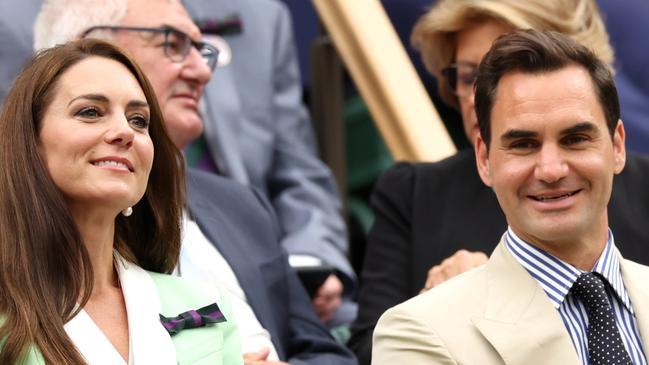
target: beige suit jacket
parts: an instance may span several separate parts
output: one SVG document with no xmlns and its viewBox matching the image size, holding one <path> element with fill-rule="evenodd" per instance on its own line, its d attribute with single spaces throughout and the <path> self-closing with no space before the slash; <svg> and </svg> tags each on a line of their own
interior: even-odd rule
<svg viewBox="0 0 649 365">
<path fill-rule="evenodd" d="M 487 263 L 386 311 L 379 321 L 374 332 L 372 365 L 412 364 L 505 364 L 512 365 L 555 364 L 580 364 L 575 348 L 557 310 L 553 306 L 543 289 L 513 257 L 502 240 Z M 649 268 L 620 258 L 622 276 L 633 306 L 645 352 L 649 347 Z"/>
</svg>

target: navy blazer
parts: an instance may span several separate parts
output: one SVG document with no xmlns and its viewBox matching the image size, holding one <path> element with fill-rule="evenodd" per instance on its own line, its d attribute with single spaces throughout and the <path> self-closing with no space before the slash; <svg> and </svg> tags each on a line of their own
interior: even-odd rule
<svg viewBox="0 0 649 365">
<path fill-rule="evenodd" d="M 259 193 L 226 178 L 188 168 L 187 180 L 189 211 L 203 233 L 221 254 L 232 268 L 253 310 L 263 327 L 269 332 L 280 359 L 295 365 L 303 364 L 322 365 L 352 365 L 357 363 L 352 353 L 334 340 L 315 315 L 311 302 L 293 270 L 289 265 L 287 256 L 279 243 L 280 232 L 271 206 Z"/>
</svg>

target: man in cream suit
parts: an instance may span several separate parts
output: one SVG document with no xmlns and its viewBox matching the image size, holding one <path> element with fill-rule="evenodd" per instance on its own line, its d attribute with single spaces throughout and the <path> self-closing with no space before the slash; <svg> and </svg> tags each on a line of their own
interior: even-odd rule
<svg viewBox="0 0 649 365">
<path fill-rule="evenodd" d="M 603 364 L 607 363 L 646 364 L 645 349 L 649 348 L 649 288 L 644 282 L 649 276 L 649 268 L 623 259 L 615 248 L 614 233 L 608 229 L 607 208 L 614 174 L 621 172 L 625 165 L 624 128 L 619 118 L 619 103 L 610 71 L 589 51 L 559 33 L 530 31 L 505 36 L 496 41 L 482 62 L 476 84 L 475 100 L 480 132 L 476 145 L 476 160 L 482 181 L 494 190 L 510 227 L 487 263 L 387 311 L 380 320 L 374 333 L 373 364 Z"/>
</svg>

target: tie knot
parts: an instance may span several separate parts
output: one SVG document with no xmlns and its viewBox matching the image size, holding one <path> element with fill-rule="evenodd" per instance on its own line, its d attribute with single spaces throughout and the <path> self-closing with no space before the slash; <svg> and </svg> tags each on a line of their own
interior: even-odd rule
<svg viewBox="0 0 649 365">
<path fill-rule="evenodd" d="M 609 306 L 608 297 L 606 291 L 605 279 L 598 274 L 594 273 L 582 273 L 572 286 L 571 291 L 584 305 L 588 311 L 598 308 Z"/>
</svg>

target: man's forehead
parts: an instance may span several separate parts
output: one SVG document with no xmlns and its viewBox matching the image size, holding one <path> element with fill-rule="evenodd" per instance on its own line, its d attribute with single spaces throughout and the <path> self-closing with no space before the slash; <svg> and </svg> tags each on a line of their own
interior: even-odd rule
<svg viewBox="0 0 649 365">
<path fill-rule="evenodd" d="M 538 73 L 513 72 L 506 74 L 501 78 L 494 99 L 494 106 L 492 110 L 492 128 L 495 134 L 511 129 L 540 130 L 551 125 L 560 129 L 567 125 L 586 121 L 593 122 L 599 127 L 599 123 L 605 123 L 604 114 L 590 77 L 586 70 L 580 67 L 571 65 L 554 71 Z"/>
<path fill-rule="evenodd" d="M 197 26 L 196 26 L 179 0 L 128 0 L 127 10 L 122 20 L 120 25 L 126 26 L 149 27 L 171 26 L 187 34 L 192 38 L 197 40 L 201 38 L 201 33 Z"/>
</svg>

